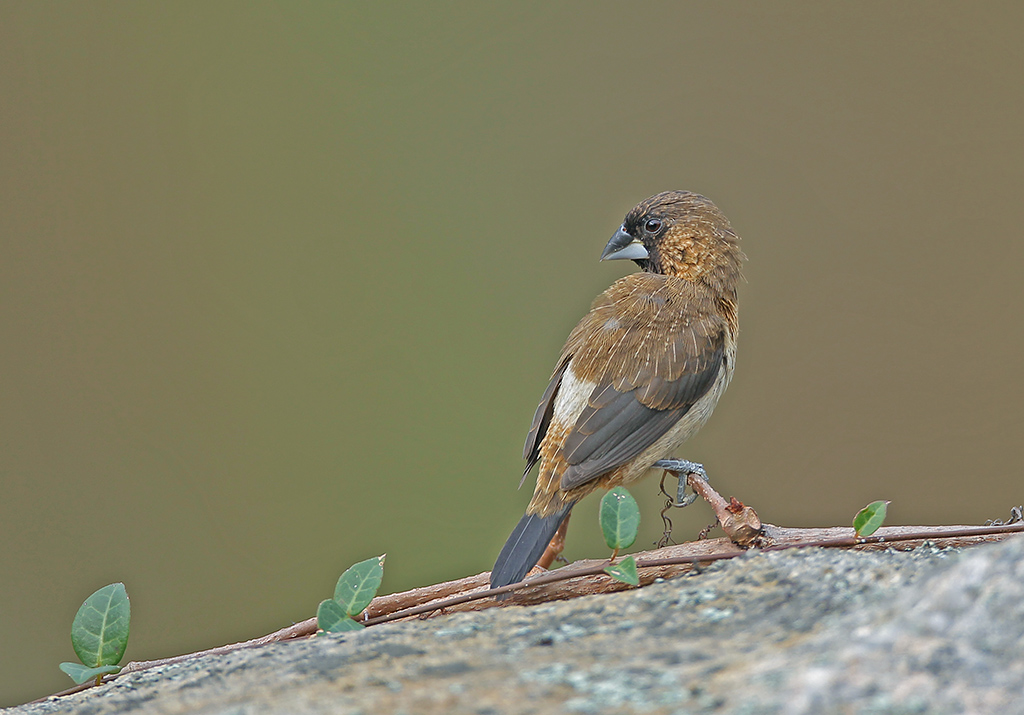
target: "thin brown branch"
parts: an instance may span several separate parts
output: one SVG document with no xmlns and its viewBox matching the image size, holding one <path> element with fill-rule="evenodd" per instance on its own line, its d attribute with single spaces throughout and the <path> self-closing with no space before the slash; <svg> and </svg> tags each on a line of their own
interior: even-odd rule
<svg viewBox="0 0 1024 715">
<path fill-rule="evenodd" d="M 733 498 L 727 501 L 713 489 L 706 480 L 695 474 L 688 474 L 686 478 L 689 486 L 711 506 L 715 513 L 719 523 L 726 534 L 733 542 L 741 546 L 749 546 L 758 538 L 762 531 L 762 522 L 754 510 Z"/>
</svg>

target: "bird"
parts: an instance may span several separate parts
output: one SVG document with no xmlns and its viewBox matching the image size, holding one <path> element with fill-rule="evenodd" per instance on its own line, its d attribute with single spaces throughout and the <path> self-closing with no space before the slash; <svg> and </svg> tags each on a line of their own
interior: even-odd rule
<svg viewBox="0 0 1024 715">
<path fill-rule="evenodd" d="M 745 257 L 729 221 L 707 197 L 687 191 L 667 191 L 652 196 L 631 209 L 602 252 L 600 260 L 631 260 L 641 269 L 618 280 L 595 299 L 590 310 L 571 331 L 535 413 L 523 448 L 526 465 L 520 487 L 533 467 L 537 466 L 536 487 L 525 513 L 502 548 L 489 577 L 492 589 L 520 582 L 551 546 L 555 554 L 562 550 L 555 533 L 563 536 L 572 507 L 591 492 L 627 484 L 642 478 L 655 463 L 672 454 L 708 420 L 734 373 L 738 329 L 737 290 Z"/>
</svg>

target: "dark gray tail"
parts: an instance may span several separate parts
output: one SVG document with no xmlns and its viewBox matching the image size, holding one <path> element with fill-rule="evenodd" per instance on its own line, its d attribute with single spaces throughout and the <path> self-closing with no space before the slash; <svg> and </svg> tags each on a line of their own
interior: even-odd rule
<svg viewBox="0 0 1024 715">
<path fill-rule="evenodd" d="M 496 588 L 521 581 L 542 556 L 547 546 L 572 507 L 570 503 L 554 515 L 547 517 L 532 515 L 524 515 L 520 520 L 503 547 L 491 572 L 490 581 L 491 588 Z"/>
</svg>

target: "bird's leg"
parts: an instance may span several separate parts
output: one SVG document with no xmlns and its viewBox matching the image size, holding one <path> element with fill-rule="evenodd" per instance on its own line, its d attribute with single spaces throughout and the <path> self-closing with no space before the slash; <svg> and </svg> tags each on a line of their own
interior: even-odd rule
<svg viewBox="0 0 1024 715">
<path fill-rule="evenodd" d="M 569 519 L 571 515 L 571 510 L 565 517 L 539 560 L 537 565 L 545 569 L 549 568 L 553 562 L 557 559 L 564 549 Z"/>
<path fill-rule="evenodd" d="M 707 482 L 709 479 L 702 464 L 697 463 L 686 460 L 672 459 L 665 459 L 654 463 L 652 467 L 663 469 L 674 474 L 678 479 L 676 500 L 671 506 L 681 508 L 691 504 L 698 498 L 696 493 L 686 493 L 687 481 L 685 475 L 693 474 Z"/>
</svg>

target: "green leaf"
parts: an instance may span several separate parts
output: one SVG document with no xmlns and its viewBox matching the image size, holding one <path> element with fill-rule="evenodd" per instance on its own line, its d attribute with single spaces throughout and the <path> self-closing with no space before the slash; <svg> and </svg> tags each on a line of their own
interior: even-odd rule
<svg viewBox="0 0 1024 715">
<path fill-rule="evenodd" d="M 605 567 L 604 571 L 617 580 L 635 586 L 639 586 L 639 581 L 636 562 L 632 556 L 628 556 L 617 563 Z"/>
<path fill-rule="evenodd" d="M 130 619 L 130 603 L 123 583 L 114 583 L 99 589 L 86 600 L 78 611 L 72 625 L 71 634 L 73 648 L 85 667 L 115 666 L 122 659 L 128 642 Z"/>
<path fill-rule="evenodd" d="M 357 622 L 347 615 L 342 606 L 332 599 L 327 599 L 320 604 L 317 610 L 317 624 L 319 629 L 332 633 L 364 629 L 363 625 Z"/>
<path fill-rule="evenodd" d="M 853 525 L 857 537 L 864 537 L 872 535 L 878 528 L 882 526 L 886 516 L 888 501 L 877 501 L 870 504 L 858 512 L 853 521 Z"/>
<path fill-rule="evenodd" d="M 122 669 L 118 666 L 112 665 L 90 668 L 78 663 L 64 662 L 59 665 L 60 669 L 71 677 L 76 684 L 81 684 L 89 680 L 95 679 L 101 675 L 117 673 Z"/>
<path fill-rule="evenodd" d="M 380 555 L 355 564 L 345 571 L 338 580 L 335 590 L 334 599 L 344 610 L 346 614 L 351 617 L 358 615 L 367 607 L 374 597 L 381 583 L 383 572 L 383 566 L 386 555 Z"/>
<path fill-rule="evenodd" d="M 600 507 L 600 522 L 606 543 L 611 549 L 620 549 L 627 548 L 633 544 L 637 535 L 640 518 L 640 513 L 637 503 L 627 490 L 622 487 L 616 487 L 608 492 L 602 499 Z"/>
</svg>

